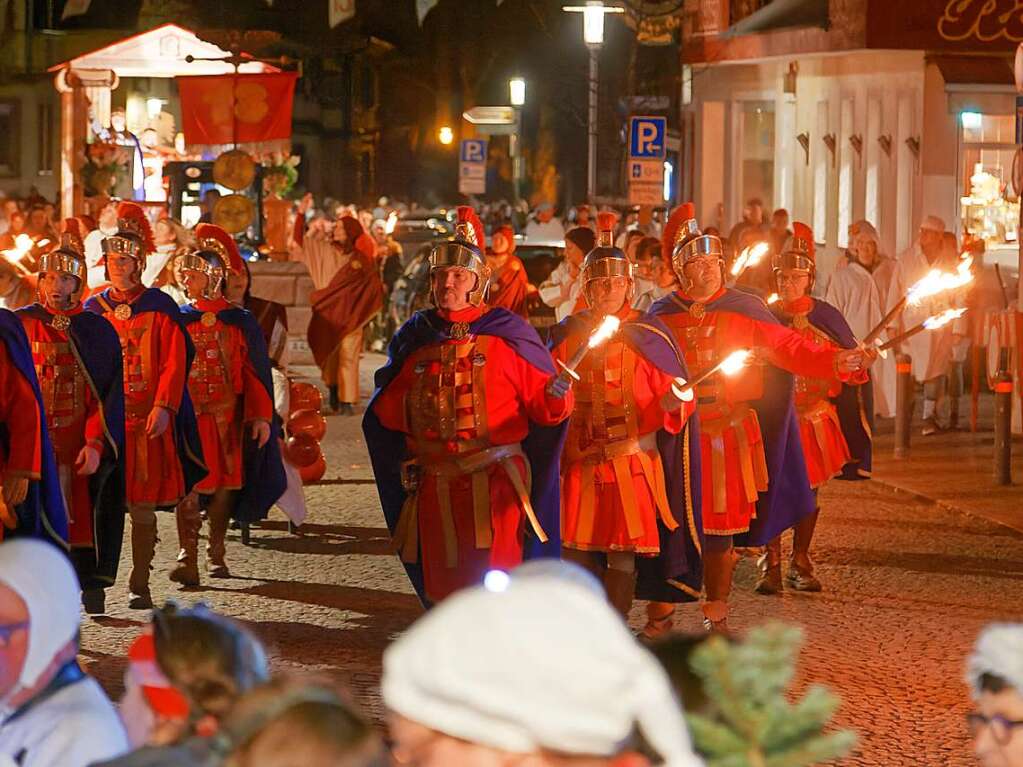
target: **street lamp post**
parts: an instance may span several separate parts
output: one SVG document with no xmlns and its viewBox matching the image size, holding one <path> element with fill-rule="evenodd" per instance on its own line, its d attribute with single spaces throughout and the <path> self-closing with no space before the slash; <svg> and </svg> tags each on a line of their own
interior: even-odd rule
<svg viewBox="0 0 1023 767">
<path fill-rule="evenodd" d="M 585 6 L 564 6 L 563 10 L 569 12 L 578 12 L 583 14 L 583 32 L 584 40 L 589 50 L 588 113 L 588 151 L 587 174 L 587 198 L 592 203 L 596 195 L 597 130 L 598 122 L 598 53 L 604 39 L 604 15 L 610 13 L 623 13 L 624 9 L 620 7 L 607 6 L 600 0 L 588 0 Z"/>
<path fill-rule="evenodd" d="M 514 77 L 509 80 L 509 93 L 510 103 L 515 111 L 515 120 L 514 131 L 510 136 L 510 151 L 513 167 L 513 202 L 517 205 L 520 199 L 524 159 L 522 155 L 522 108 L 525 104 L 526 92 L 526 84 L 524 79 L 520 77 Z"/>
</svg>

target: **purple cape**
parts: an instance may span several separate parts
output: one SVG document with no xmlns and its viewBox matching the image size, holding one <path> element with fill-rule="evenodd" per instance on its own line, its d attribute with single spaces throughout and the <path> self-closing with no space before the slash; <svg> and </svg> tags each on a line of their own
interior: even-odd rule
<svg viewBox="0 0 1023 767">
<path fill-rule="evenodd" d="M 72 548 L 71 557 L 83 589 L 105 588 L 115 581 L 120 559 L 126 512 L 124 461 L 124 407 L 122 361 L 119 338 L 111 324 L 102 317 L 85 311 L 71 316 L 67 336 L 76 357 L 83 365 L 87 384 L 96 400 L 101 403 L 106 445 L 97 470 L 89 479 L 89 491 L 93 517 L 93 539 L 96 545 L 91 548 Z M 39 303 L 18 310 L 16 314 L 48 323 L 53 316 Z"/>
<path fill-rule="evenodd" d="M 275 412 L 272 417 L 271 437 L 261 449 L 246 433 L 243 444 L 243 485 L 237 496 L 233 518 L 243 524 L 249 524 L 266 518 L 268 512 L 285 491 L 287 480 L 283 465 L 279 441 L 283 434 L 281 419 Z M 247 310 L 237 307 L 217 311 L 217 318 L 225 324 L 239 328 L 243 333 L 248 348 L 249 359 L 272 404 L 274 400 L 271 366 L 263 333 L 254 316 Z M 180 308 L 185 327 L 201 319 L 204 313 L 190 306 Z"/>
<path fill-rule="evenodd" d="M 840 393 L 831 400 L 835 405 L 841 428 L 853 460 L 845 465 L 839 478 L 852 481 L 870 479 L 872 467 L 873 397 L 872 381 L 868 380 L 864 385 L 843 384 Z M 807 318 L 811 325 L 831 339 L 838 346 L 848 349 L 856 348 L 858 343 L 845 318 L 837 308 L 826 302 L 815 298 Z M 779 306 L 772 311 L 783 324 L 791 325 L 792 317 L 784 313 Z"/>
<path fill-rule="evenodd" d="M 31 385 L 40 415 L 41 443 L 41 465 L 40 480 L 30 480 L 26 500 L 14 508 L 18 521 L 18 525 L 11 537 L 32 537 L 46 539 L 66 551 L 68 534 L 66 511 L 60 487 L 54 453 L 47 428 L 41 394 L 28 340 L 23 325 L 15 314 L 5 309 L 0 309 L 0 342 L 5 345 L 14 367 Z M 0 446 L 8 448 L 13 435 L 8 432 L 6 424 L 0 424 Z"/>
<path fill-rule="evenodd" d="M 664 471 L 667 495 L 672 514 L 680 526 L 674 531 L 669 531 L 658 517 L 660 553 L 655 557 L 637 557 L 637 598 L 666 602 L 686 602 L 698 599 L 702 586 L 702 561 L 701 480 L 698 419 L 695 414 L 686 421 L 681 434 L 672 434 L 662 429 L 657 434 L 657 443 Z M 689 378 L 684 359 L 677 347 L 669 329 L 656 317 L 649 316 L 622 324 L 623 338 L 631 349 L 667 375 Z M 550 345 L 552 349 L 572 335 L 585 335 L 592 331 L 591 312 L 587 310 L 568 317 L 551 330 Z"/>
<path fill-rule="evenodd" d="M 763 546 L 815 510 L 816 504 L 810 485 L 799 435 L 799 428 L 793 400 L 793 376 L 786 371 L 767 364 L 764 368 L 764 393 L 762 398 L 752 403 L 761 427 L 769 478 L 768 490 L 759 494 L 755 517 L 748 532 L 734 536 L 735 546 Z M 737 313 L 765 323 L 779 324 L 762 299 L 742 291 L 727 288 L 720 297 L 705 304 L 707 311 L 720 311 Z M 650 309 L 650 315 L 669 315 L 687 311 L 694 301 L 676 292 L 656 302 Z"/>
<path fill-rule="evenodd" d="M 155 288 L 147 288 L 131 305 L 134 313 L 161 312 L 173 320 L 184 337 L 186 352 L 185 386 L 179 408 L 172 422 L 180 461 L 182 466 L 186 494 L 209 473 L 202 459 L 202 452 L 195 413 L 187 388 L 187 380 L 195 352 L 191 339 L 183 324 L 183 317 L 177 304 L 166 294 Z M 85 310 L 102 316 L 107 310 L 103 302 L 115 309 L 121 302 L 112 297 L 110 288 L 88 299 L 83 306 Z"/>
<path fill-rule="evenodd" d="M 376 389 L 363 419 L 363 428 L 385 519 L 393 535 L 406 495 L 400 480 L 400 466 L 409 456 L 404 433 L 384 428 L 374 410 L 377 397 L 398 375 L 410 354 L 421 348 L 448 340 L 451 323 L 441 318 L 435 310 L 427 310 L 413 315 L 394 336 L 388 348 L 388 361 L 375 375 Z M 549 540 L 542 544 L 527 527 L 524 554 L 525 559 L 560 557 L 560 487 L 559 460 L 567 426 L 567 420 L 556 426 L 548 426 L 532 423 L 522 447 L 532 471 L 531 502 L 538 519 Z M 554 376 L 555 368 L 549 353 L 526 320 L 504 309 L 494 307 L 469 325 L 469 334 L 494 336 L 503 340 L 522 358 L 542 372 Z M 418 562 L 404 563 L 411 582 L 422 602 L 426 605 L 422 568 Z"/>
</svg>

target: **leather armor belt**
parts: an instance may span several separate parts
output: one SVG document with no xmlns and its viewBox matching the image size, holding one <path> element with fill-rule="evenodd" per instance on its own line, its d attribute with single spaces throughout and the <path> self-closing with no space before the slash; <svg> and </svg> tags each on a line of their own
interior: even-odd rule
<svg viewBox="0 0 1023 767">
<path fill-rule="evenodd" d="M 630 456 L 636 456 L 662 521 L 669 530 L 674 531 L 679 526 L 671 511 L 667 495 L 663 466 L 659 457 L 651 458 L 649 453 L 657 451 L 656 432 L 636 438 L 596 444 L 585 450 L 566 451 L 565 462 L 570 464 L 581 463 L 580 515 L 577 536 L 581 544 L 593 544 L 596 515 L 595 490 L 597 466 L 610 462 L 622 505 L 629 537 L 633 539 L 640 539 L 645 532 L 636 497 Z"/>
<path fill-rule="evenodd" d="M 421 460 L 408 461 L 402 466 L 403 484 L 408 493 L 393 537 L 393 546 L 401 555 L 402 560 L 409 563 L 418 561 L 418 509 L 421 486 L 420 479 L 423 474 L 434 476 L 445 545 L 446 565 L 450 570 L 458 565 L 457 537 L 451 505 L 450 479 L 469 476 L 471 480 L 475 529 L 475 547 L 483 550 L 492 546 L 493 538 L 491 523 L 488 469 L 498 463 L 504 469 L 517 495 L 526 517 L 540 541 L 546 543 L 548 538 L 533 510 L 530 499 L 531 479 L 529 465 L 519 443 L 493 447 L 465 456 L 426 456 Z M 527 476 L 524 481 L 515 462 L 516 457 L 524 458 Z"/>
<path fill-rule="evenodd" d="M 822 456 L 826 472 L 838 471 L 845 462 L 834 455 L 831 449 L 831 442 L 828 438 L 826 423 L 830 421 L 841 432 L 841 426 L 835 406 L 827 399 L 800 407 L 796 406 L 800 421 L 810 424 L 813 429 L 816 441 Z"/>
<path fill-rule="evenodd" d="M 50 429 L 63 429 L 74 425 L 78 419 L 77 414 L 72 413 L 65 415 L 54 415 L 49 418 L 48 422 Z"/>
<path fill-rule="evenodd" d="M 710 441 L 712 473 L 711 482 L 713 490 L 713 510 L 715 514 L 725 514 L 728 508 L 727 499 L 727 478 L 725 436 L 727 432 L 733 431 L 739 455 L 740 471 L 746 501 L 751 504 L 757 501 L 759 492 L 767 491 L 769 480 L 764 446 L 757 414 L 748 404 L 742 403 L 735 406 L 729 411 L 720 406 L 706 409 L 699 407 L 701 438 Z M 754 427 L 758 439 L 752 443 L 747 430 L 748 424 Z"/>
</svg>

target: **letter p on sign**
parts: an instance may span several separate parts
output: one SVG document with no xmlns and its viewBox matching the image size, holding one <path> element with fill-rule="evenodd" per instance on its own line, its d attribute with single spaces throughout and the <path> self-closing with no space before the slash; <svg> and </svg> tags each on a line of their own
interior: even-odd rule
<svg viewBox="0 0 1023 767">
<path fill-rule="evenodd" d="M 662 117 L 642 116 L 631 117 L 630 124 L 630 159 L 664 159 L 665 153 L 666 118 Z"/>
</svg>

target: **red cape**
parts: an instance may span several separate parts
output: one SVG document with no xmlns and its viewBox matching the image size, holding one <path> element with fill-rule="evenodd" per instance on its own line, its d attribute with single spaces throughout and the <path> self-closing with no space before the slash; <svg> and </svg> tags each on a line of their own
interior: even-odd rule
<svg viewBox="0 0 1023 767">
<path fill-rule="evenodd" d="M 340 343 L 342 338 L 365 325 L 381 309 L 383 302 L 383 285 L 378 272 L 373 241 L 368 235 L 362 234 L 356 241 L 356 246 L 349 262 L 338 271 L 327 286 L 311 293 L 312 315 L 308 329 L 308 342 L 317 364 L 322 368 L 329 356 Z"/>
</svg>

